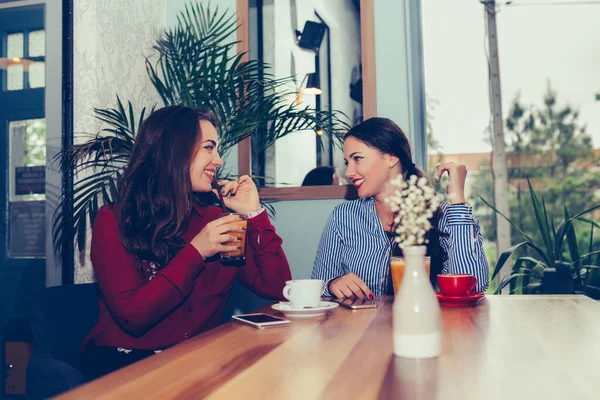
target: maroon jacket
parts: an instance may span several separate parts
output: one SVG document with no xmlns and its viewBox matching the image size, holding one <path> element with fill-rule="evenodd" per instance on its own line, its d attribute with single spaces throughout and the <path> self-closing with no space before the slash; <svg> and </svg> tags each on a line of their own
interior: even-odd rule
<svg viewBox="0 0 600 400">
<path fill-rule="evenodd" d="M 118 225 L 114 206 L 105 206 L 100 209 L 94 222 L 91 249 L 91 259 L 101 294 L 99 320 L 82 344 L 82 352 L 91 346 L 102 346 L 152 350 L 166 348 L 214 327 L 220 324 L 236 275 L 248 289 L 265 298 L 281 299 L 286 280 L 292 279 L 289 266 L 281 246 L 282 242 L 265 212 L 249 220 L 247 231 L 246 264 L 242 267 L 230 267 L 221 265 L 218 255 L 205 260 L 189 242 L 201 231 L 208 222 L 213 221 L 221 210 L 216 207 L 205 207 L 195 204 L 184 236 L 187 246 L 180 250 L 165 267 L 159 270 L 153 278 L 148 272 L 137 269 L 134 256 L 126 252 L 119 239 Z"/>
</svg>

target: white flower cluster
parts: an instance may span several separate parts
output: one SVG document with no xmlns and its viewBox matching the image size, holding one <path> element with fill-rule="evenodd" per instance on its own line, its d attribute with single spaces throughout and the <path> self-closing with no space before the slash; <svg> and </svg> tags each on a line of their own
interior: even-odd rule
<svg viewBox="0 0 600 400">
<path fill-rule="evenodd" d="M 439 206 L 441 200 L 439 195 L 437 195 L 434 188 L 430 186 L 427 179 L 423 177 L 419 178 L 415 175 L 411 176 L 407 182 L 404 178 L 400 175 L 390 183 L 393 187 L 393 193 L 390 197 L 385 199 L 386 203 L 390 205 L 392 211 L 395 215 L 393 223 L 393 229 L 397 235 L 395 240 L 401 248 L 412 246 L 421 245 L 428 242 L 425 238 L 426 233 L 431 229 L 430 219 Z"/>
</svg>

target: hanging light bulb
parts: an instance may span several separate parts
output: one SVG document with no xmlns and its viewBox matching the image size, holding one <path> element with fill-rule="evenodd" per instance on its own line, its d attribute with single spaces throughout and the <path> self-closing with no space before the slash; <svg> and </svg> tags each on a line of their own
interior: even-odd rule
<svg viewBox="0 0 600 400">
<path fill-rule="evenodd" d="M 308 78 L 306 87 L 303 91 L 304 93 L 308 93 L 316 95 L 318 95 L 322 94 L 322 89 L 321 91 L 319 77 L 317 73 L 310 73 L 309 75 L 308 73 Z"/>
</svg>

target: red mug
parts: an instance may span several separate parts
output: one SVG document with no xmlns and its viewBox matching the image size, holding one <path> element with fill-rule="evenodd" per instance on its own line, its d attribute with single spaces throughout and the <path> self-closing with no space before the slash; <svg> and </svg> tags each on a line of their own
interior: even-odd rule
<svg viewBox="0 0 600 400">
<path fill-rule="evenodd" d="M 477 281 L 474 275 L 470 274 L 440 274 L 437 278 L 440 291 L 443 296 L 470 296 L 474 292 L 477 285 Z"/>
</svg>

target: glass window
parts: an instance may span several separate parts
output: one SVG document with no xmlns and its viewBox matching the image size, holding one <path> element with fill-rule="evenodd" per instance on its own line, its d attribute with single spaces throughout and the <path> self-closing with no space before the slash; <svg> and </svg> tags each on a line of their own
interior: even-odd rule
<svg viewBox="0 0 600 400">
<path fill-rule="evenodd" d="M 19 63 L 14 63 L 7 66 L 7 90 L 11 91 L 16 90 L 24 90 L 24 81 L 23 77 L 24 73 L 24 69 L 23 64 Z"/>
<path fill-rule="evenodd" d="M 29 65 L 29 88 L 40 88 L 45 87 L 45 62 L 34 62 Z"/>
<path fill-rule="evenodd" d="M 41 57 L 45 56 L 45 30 L 38 30 L 29 32 L 28 37 L 28 57 Z"/>
<path fill-rule="evenodd" d="M 46 125 L 44 119 L 35 119 L 33 120 L 13 121 L 9 122 L 10 145 L 9 160 L 9 183 L 10 201 L 41 200 L 45 200 L 44 169 L 39 167 L 45 167 L 46 161 Z"/>
<path fill-rule="evenodd" d="M 7 36 L 7 58 L 9 58 L 11 63 L 7 67 L 7 75 L 6 73 L 7 80 L 6 89 L 10 91 L 13 90 L 20 90 L 24 89 L 24 68 L 22 63 L 22 59 L 24 56 L 24 33 L 13 33 L 8 35 Z"/>
<path fill-rule="evenodd" d="M 489 63 L 499 59 L 502 122 L 505 146 L 508 189 L 506 194 L 511 220 L 539 245 L 544 247 L 529 193 L 528 179 L 542 202 L 542 196 L 549 220 L 557 229 L 564 217 L 564 206 L 572 216 L 600 203 L 600 169 L 600 103 L 596 97 L 599 90 L 600 50 L 596 42 L 600 32 L 600 7 L 582 2 L 559 2 L 498 4 L 495 12 L 498 46 L 498 55 L 488 46 L 488 15 L 480 2 L 423 2 L 423 41 L 430 169 L 441 162 L 448 161 L 466 165 L 469 171 L 466 186 L 466 196 L 480 222 L 486 255 L 493 270 L 498 256 L 495 243 L 500 235 L 496 227 L 496 214 L 481 198 L 493 205 L 495 196 L 491 133 L 493 125 L 491 116 Z M 591 225 L 577 220 L 574 224 L 581 255 L 600 247 L 600 237 L 594 232 L 594 243 L 590 244 Z M 522 234 L 514 227 L 510 233 L 512 245 L 524 241 Z M 530 254 L 520 250 L 513 255 L 512 265 L 505 265 L 502 271 L 508 273 L 519 257 Z M 532 260 L 521 260 L 527 267 L 538 268 Z M 597 213 L 585 216 L 598 222 Z M 564 260 L 570 260 L 565 244 Z"/>
<path fill-rule="evenodd" d="M 14 33 L 7 35 L 7 58 L 24 58 L 24 33 Z"/>
</svg>

